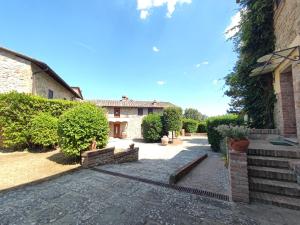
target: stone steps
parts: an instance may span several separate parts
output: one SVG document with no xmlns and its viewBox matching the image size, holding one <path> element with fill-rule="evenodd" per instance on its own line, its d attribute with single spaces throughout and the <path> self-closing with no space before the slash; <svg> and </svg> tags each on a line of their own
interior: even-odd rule
<svg viewBox="0 0 300 225">
<path fill-rule="evenodd" d="M 269 167 L 253 166 L 248 166 L 248 171 L 249 177 L 266 178 L 266 179 L 277 180 L 293 182 L 296 182 L 297 180 L 297 179 L 296 175 L 292 171 L 288 169 L 276 168 Z"/>
<path fill-rule="evenodd" d="M 300 159 L 300 151 L 292 148 L 287 148 L 287 146 L 285 146 L 286 148 L 281 147 L 283 146 L 277 147 L 279 146 L 274 146 L 274 149 L 273 147 L 269 149 L 257 148 L 249 148 L 248 153 L 248 155 L 263 156 L 275 157 L 292 158 L 296 158 Z"/>
<path fill-rule="evenodd" d="M 299 202 L 300 200 L 300 186 L 296 183 L 280 181 L 266 179 L 260 178 L 256 178 L 250 177 L 249 180 L 249 187 L 250 191 L 259 192 L 263 192 L 288 196 L 299 198 Z"/>
<path fill-rule="evenodd" d="M 252 201 L 261 202 L 266 204 L 270 204 L 282 207 L 287 208 L 298 210 L 300 210 L 300 199 L 298 198 L 290 197 L 279 195 L 269 194 L 271 193 L 257 192 L 251 191 L 250 193 L 250 197 Z"/>
<path fill-rule="evenodd" d="M 275 157 L 265 156 L 261 156 L 249 155 L 247 159 L 248 161 L 248 165 L 255 166 L 272 167 L 279 168 L 283 168 L 288 169 L 289 167 L 289 163 L 294 159 L 289 158 Z"/>
</svg>

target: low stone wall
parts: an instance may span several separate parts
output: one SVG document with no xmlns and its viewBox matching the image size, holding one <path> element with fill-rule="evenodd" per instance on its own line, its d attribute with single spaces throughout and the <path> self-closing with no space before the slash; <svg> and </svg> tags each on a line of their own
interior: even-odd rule
<svg viewBox="0 0 300 225">
<path fill-rule="evenodd" d="M 280 135 L 280 131 L 277 129 L 251 129 L 249 136 L 250 139 L 264 139 L 264 140 L 266 139 L 275 138 L 279 136 Z"/>
<path fill-rule="evenodd" d="M 231 201 L 238 202 L 242 202 L 249 203 L 249 187 L 248 180 L 247 159 L 247 153 L 243 153 L 231 150 L 229 150 L 229 165 L 228 170 L 229 168 L 230 188 L 230 197 Z"/>
<path fill-rule="evenodd" d="M 115 163 L 120 163 L 136 161 L 138 160 L 138 156 L 139 148 L 130 149 L 126 151 L 114 154 L 115 147 L 112 147 L 108 148 L 100 149 L 87 151 L 81 154 L 81 165 L 86 168 L 95 166 L 108 164 Z"/>
</svg>

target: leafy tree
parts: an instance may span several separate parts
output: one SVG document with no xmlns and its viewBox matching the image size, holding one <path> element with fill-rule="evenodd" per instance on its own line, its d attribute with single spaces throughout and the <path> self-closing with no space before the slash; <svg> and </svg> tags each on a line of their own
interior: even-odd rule
<svg viewBox="0 0 300 225">
<path fill-rule="evenodd" d="M 274 104 L 276 100 L 273 88 L 273 79 L 272 75 L 268 75 L 252 77 L 249 76 L 251 72 L 257 65 L 257 58 L 274 51 L 274 46 L 275 40 L 273 24 L 273 0 L 240 0 L 241 12 L 241 22 L 239 27 L 239 31 L 233 39 L 235 43 L 235 49 L 239 56 L 232 73 L 231 73 L 225 77 L 225 84 L 229 87 L 225 94 L 231 98 L 231 100 L 229 112 L 244 114 L 248 114 L 250 121 L 250 126 L 258 128 L 273 128 L 274 126 L 273 114 L 274 108 Z"/>
<path fill-rule="evenodd" d="M 190 108 L 186 108 L 188 109 L 185 109 L 184 114 L 184 118 L 188 119 L 199 120 L 197 121 L 203 120 L 205 116 L 200 113 L 197 109 Z"/>
<path fill-rule="evenodd" d="M 163 127 L 161 115 L 154 113 L 152 114 L 150 114 L 144 117 L 142 123 L 142 131 L 143 137 L 146 142 L 158 142 L 162 136 Z"/>
<path fill-rule="evenodd" d="M 182 127 L 184 128 L 187 133 L 193 133 L 197 132 L 197 130 L 199 122 L 198 120 L 188 119 L 184 118 L 182 121 L 183 125 Z"/>
<path fill-rule="evenodd" d="M 173 138 L 174 130 L 175 132 L 179 132 L 182 127 L 182 109 L 178 107 L 169 107 L 163 110 L 163 120 L 164 130 L 166 134 L 170 131 L 172 132 L 172 140 Z"/>
</svg>

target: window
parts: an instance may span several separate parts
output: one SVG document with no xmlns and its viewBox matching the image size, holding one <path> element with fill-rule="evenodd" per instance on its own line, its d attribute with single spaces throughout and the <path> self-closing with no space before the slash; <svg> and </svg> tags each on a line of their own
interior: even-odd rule
<svg viewBox="0 0 300 225">
<path fill-rule="evenodd" d="M 154 113 L 153 112 L 153 108 L 148 108 L 148 114 Z"/>
<path fill-rule="evenodd" d="M 138 115 L 141 116 L 143 115 L 143 108 L 138 108 Z"/>
<path fill-rule="evenodd" d="M 53 99 L 53 91 L 49 89 L 48 92 L 48 99 Z"/>
<path fill-rule="evenodd" d="M 120 117 L 120 108 L 114 108 L 114 117 Z"/>
</svg>

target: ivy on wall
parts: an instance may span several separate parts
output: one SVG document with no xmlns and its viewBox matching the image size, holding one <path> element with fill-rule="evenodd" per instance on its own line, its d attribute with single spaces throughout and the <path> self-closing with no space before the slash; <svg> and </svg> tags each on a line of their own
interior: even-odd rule
<svg viewBox="0 0 300 225">
<path fill-rule="evenodd" d="M 225 84 L 229 87 L 224 93 L 231 98 L 229 113 L 230 112 L 246 114 L 250 117 L 249 126 L 257 128 L 274 128 L 274 104 L 276 100 L 273 88 L 273 76 L 269 74 L 253 77 L 248 76 L 257 65 L 257 59 L 264 55 L 265 55 L 274 51 L 275 41 L 273 22 L 273 17 L 274 13 L 273 8 L 273 0 L 240 0 L 241 18 L 241 22 L 239 26 L 239 31 L 233 38 L 235 45 L 235 50 L 238 54 L 238 59 L 232 73 L 231 73 L 225 77 Z"/>
</svg>

